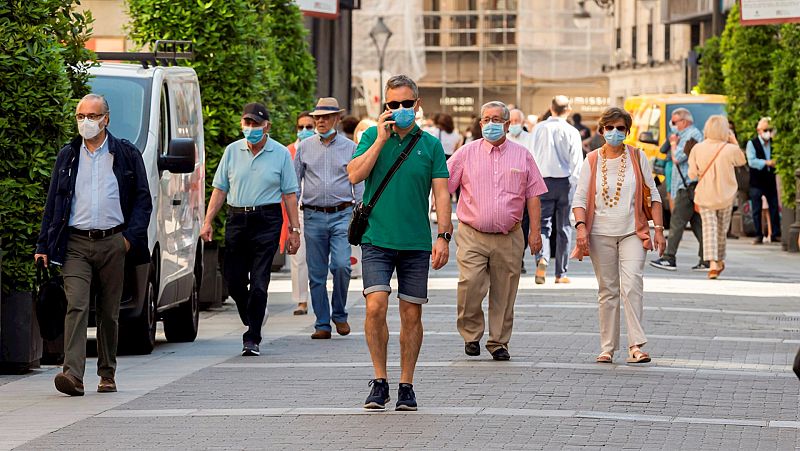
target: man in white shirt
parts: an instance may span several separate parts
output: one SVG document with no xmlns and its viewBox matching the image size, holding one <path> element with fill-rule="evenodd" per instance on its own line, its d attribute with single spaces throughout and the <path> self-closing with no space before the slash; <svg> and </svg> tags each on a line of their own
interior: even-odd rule
<svg viewBox="0 0 800 451">
<path fill-rule="evenodd" d="M 542 285 L 545 281 L 545 275 L 550 257 L 550 233 L 554 228 L 557 233 L 555 259 L 556 263 L 555 274 L 557 283 L 570 283 L 566 275 L 569 256 L 569 246 L 571 227 L 569 220 L 571 196 L 576 186 L 583 158 L 581 135 L 566 119 L 572 111 L 569 100 L 566 96 L 559 95 L 553 98 L 550 110 L 552 116 L 535 127 L 532 140 L 532 153 L 548 188 L 548 192 L 541 196 L 541 229 L 543 245 L 542 251 L 536 256 L 537 264 L 535 282 Z"/>
<path fill-rule="evenodd" d="M 533 145 L 533 135 L 525 130 L 525 114 L 519 109 L 512 109 L 510 112 L 510 123 L 508 132 L 506 134 L 506 138 L 510 141 L 520 144 L 532 153 Z M 523 233 L 524 242 L 523 253 L 523 258 L 525 249 L 528 247 L 528 240 L 530 220 L 526 209 L 524 209 L 521 225 Z M 527 272 L 525 268 L 523 260 L 521 269 L 522 275 Z"/>
</svg>

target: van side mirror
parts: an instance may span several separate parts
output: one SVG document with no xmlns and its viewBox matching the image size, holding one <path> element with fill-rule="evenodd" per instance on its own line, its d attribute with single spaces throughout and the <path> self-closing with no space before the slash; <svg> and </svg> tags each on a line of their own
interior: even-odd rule
<svg viewBox="0 0 800 451">
<path fill-rule="evenodd" d="M 193 173 L 195 166 L 195 144 L 193 139 L 189 138 L 175 138 L 169 141 L 167 154 L 159 156 L 158 163 L 158 167 L 159 171 L 169 171 L 173 173 Z"/>
<path fill-rule="evenodd" d="M 643 143 L 652 144 L 657 145 L 658 143 L 651 132 L 647 131 L 645 131 L 640 133 L 638 140 Z"/>
</svg>

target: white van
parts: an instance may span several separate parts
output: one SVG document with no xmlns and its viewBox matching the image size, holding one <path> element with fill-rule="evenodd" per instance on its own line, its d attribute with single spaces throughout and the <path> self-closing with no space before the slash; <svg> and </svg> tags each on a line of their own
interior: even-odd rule
<svg viewBox="0 0 800 451">
<path fill-rule="evenodd" d="M 148 231 L 148 238 L 151 260 L 149 264 L 133 267 L 126 265 L 125 287 L 121 306 L 119 342 L 122 351 L 149 354 L 155 345 L 156 320 L 163 320 L 167 341 L 177 342 L 194 341 L 198 332 L 200 286 L 203 282 L 203 243 L 199 236 L 205 213 L 205 158 L 202 109 L 198 77 L 192 68 L 156 65 L 156 54 L 101 53 L 97 56 L 102 60 L 132 60 L 140 63 L 103 63 L 91 69 L 91 91 L 104 96 L 109 104 L 110 116 L 109 130 L 115 137 L 128 139 L 142 152 L 152 198 L 153 210 Z M 211 278 L 208 283 L 218 283 L 217 278 Z"/>
</svg>

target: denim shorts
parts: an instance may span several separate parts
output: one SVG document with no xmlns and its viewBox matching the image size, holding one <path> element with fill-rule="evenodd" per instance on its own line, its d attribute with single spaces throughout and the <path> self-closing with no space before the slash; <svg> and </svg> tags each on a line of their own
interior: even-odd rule
<svg viewBox="0 0 800 451">
<path fill-rule="evenodd" d="M 428 302 L 427 291 L 431 252 L 416 250 L 399 250 L 389 249 L 368 244 L 362 244 L 362 273 L 364 289 L 363 296 L 376 292 L 384 292 L 391 293 L 390 279 L 396 268 L 398 281 L 398 299 L 417 304 L 424 304 Z"/>
</svg>

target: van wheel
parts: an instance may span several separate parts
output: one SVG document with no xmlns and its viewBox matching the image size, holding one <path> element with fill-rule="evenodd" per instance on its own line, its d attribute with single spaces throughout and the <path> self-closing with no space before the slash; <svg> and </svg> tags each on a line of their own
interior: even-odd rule
<svg viewBox="0 0 800 451">
<path fill-rule="evenodd" d="M 197 336 L 199 324 L 199 288 L 197 284 L 197 277 L 193 275 L 193 284 L 190 298 L 176 307 L 164 312 L 164 330 L 166 337 L 169 342 L 193 342 Z"/>
<path fill-rule="evenodd" d="M 123 323 L 120 326 L 120 344 L 123 349 L 132 354 L 149 354 L 153 351 L 156 340 L 156 309 L 155 304 L 157 296 L 157 292 L 155 284 L 155 272 L 151 263 L 146 288 L 144 305 L 139 316 Z"/>
</svg>

